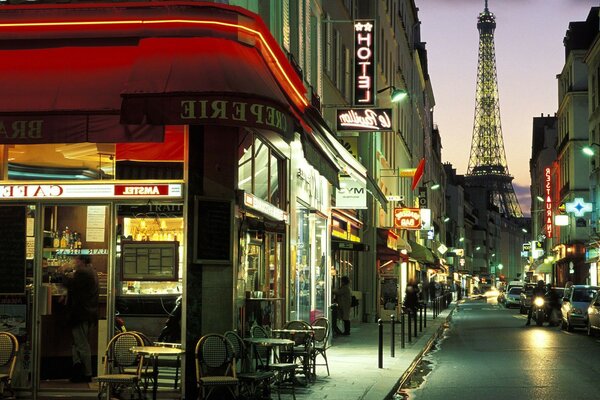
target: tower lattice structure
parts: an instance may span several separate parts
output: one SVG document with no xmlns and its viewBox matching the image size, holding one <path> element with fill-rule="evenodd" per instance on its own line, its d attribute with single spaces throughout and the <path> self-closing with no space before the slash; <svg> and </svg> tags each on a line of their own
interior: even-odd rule
<svg viewBox="0 0 600 400">
<path fill-rule="evenodd" d="M 500 212 L 508 217 L 522 217 L 523 215 L 512 184 L 513 177 L 509 174 L 506 158 L 501 125 L 495 53 L 494 34 L 496 26 L 495 15 L 488 10 L 488 0 L 485 0 L 485 10 L 478 16 L 479 46 L 479 52 L 477 78 L 476 99 L 473 134 L 469 162 L 466 177 L 466 184 L 471 187 L 485 188 L 490 197 L 490 201 L 499 208 Z"/>
</svg>

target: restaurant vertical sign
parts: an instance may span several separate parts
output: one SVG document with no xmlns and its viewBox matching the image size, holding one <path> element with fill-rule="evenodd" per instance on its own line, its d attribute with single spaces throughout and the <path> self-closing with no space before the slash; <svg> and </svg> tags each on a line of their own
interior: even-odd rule
<svg viewBox="0 0 600 400">
<path fill-rule="evenodd" d="M 546 167 L 544 173 L 544 198 L 545 208 L 544 212 L 545 228 L 545 232 L 546 238 L 552 238 L 552 231 L 553 233 L 552 224 L 552 208 L 551 185 L 551 171 L 550 167 Z"/>
<path fill-rule="evenodd" d="M 374 42 L 375 24 L 374 20 L 355 20 L 354 24 L 355 46 L 354 53 L 355 57 L 354 70 L 354 105 L 359 106 L 375 106 L 375 47 Z"/>
</svg>

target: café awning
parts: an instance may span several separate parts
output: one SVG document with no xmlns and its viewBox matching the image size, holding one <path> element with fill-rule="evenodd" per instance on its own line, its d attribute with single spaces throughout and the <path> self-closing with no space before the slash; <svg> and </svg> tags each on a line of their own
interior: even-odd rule
<svg viewBox="0 0 600 400">
<path fill-rule="evenodd" d="M 422 245 L 421 245 L 414 241 L 409 239 L 408 241 L 412 249 L 410 253 L 409 252 L 410 257 L 421 263 L 426 264 L 435 264 L 436 258 L 430 249 Z"/>
</svg>

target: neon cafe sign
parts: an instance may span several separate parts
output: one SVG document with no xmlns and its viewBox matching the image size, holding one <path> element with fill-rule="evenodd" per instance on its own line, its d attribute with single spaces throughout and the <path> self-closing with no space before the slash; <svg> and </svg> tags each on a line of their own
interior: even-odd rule
<svg viewBox="0 0 600 400">
<path fill-rule="evenodd" d="M 392 109 L 375 109 L 366 108 L 362 109 L 337 109 L 337 131 L 387 131 L 392 129 L 391 114 L 392 116 Z"/>
<path fill-rule="evenodd" d="M 362 106 L 375 106 L 375 74 L 374 57 L 375 53 L 374 48 L 374 20 L 356 20 L 354 25 L 355 45 L 354 56 L 355 54 L 354 73 L 354 104 Z"/>
<path fill-rule="evenodd" d="M 552 238 L 552 209 L 551 186 L 551 171 L 550 167 L 545 167 L 544 186 L 544 190 L 545 198 L 544 196 L 545 206 L 545 213 L 544 211 L 545 219 L 545 234 L 547 238 Z"/>
</svg>

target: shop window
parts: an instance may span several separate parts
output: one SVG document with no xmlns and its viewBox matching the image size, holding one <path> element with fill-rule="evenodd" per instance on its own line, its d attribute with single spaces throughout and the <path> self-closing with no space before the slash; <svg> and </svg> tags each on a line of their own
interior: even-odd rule
<svg viewBox="0 0 600 400">
<path fill-rule="evenodd" d="M 253 194 L 259 198 L 268 202 L 280 208 L 282 203 L 281 192 L 281 178 L 283 175 L 282 165 L 283 161 L 275 153 L 262 139 L 249 132 L 242 140 L 238 148 L 238 188 L 245 191 Z"/>
</svg>

